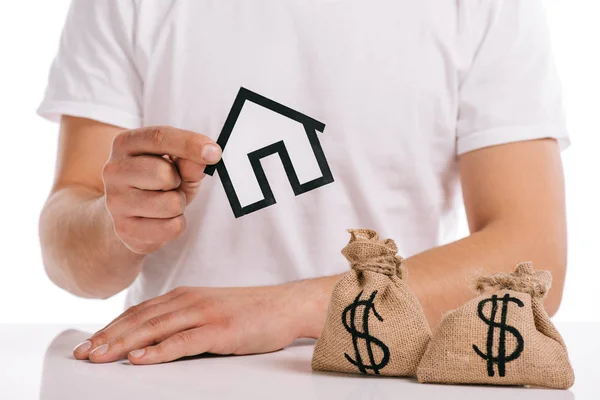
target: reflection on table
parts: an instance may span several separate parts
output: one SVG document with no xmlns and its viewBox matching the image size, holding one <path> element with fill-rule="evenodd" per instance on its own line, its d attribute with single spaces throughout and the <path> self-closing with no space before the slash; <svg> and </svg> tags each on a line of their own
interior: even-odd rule
<svg viewBox="0 0 600 400">
<path fill-rule="evenodd" d="M 159 365 L 137 366 L 129 364 L 126 360 L 108 364 L 94 364 L 73 359 L 71 352 L 74 346 L 87 338 L 89 333 L 73 330 L 67 330 L 58 335 L 49 346 L 45 354 L 40 395 L 42 400 L 84 399 L 88 400 L 151 399 L 169 398 L 178 399 L 300 399 L 304 400 L 359 399 L 419 399 L 504 400 L 508 399 L 531 400 L 570 400 L 575 398 L 572 391 L 509 387 L 434 385 L 418 384 L 415 379 L 333 374 L 312 373 L 310 364 L 314 342 L 309 340 L 298 341 L 282 351 L 261 355 L 222 357 L 196 357 Z"/>
</svg>

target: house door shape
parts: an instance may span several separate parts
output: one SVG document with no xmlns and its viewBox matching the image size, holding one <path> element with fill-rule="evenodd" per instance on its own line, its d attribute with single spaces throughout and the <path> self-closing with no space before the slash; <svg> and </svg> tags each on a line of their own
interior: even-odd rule
<svg viewBox="0 0 600 400">
<path fill-rule="evenodd" d="M 242 87 L 239 91 L 218 138 L 217 143 L 225 153 L 226 146 L 232 139 L 232 133 L 245 104 L 251 103 L 301 124 L 319 169 L 321 176 L 301 183 L 289 152 L 283 139 L 250 151 L 246 154 L 255 177 L 262 193 L 262 199 L 244 206 L 241 203 L 229 173 L 224 159 L 214 165 L 210 165 L 205 168 L 204 173 L 211 176 L 217 171 L 236 219 L 237 218 L 275 204 L 276 200 L 260 160 L 272 154 L 278 154 L 293 191 L 296 196 L 333 182 L 335 182 L 316 132 L 324 132 L 324 124 L 308 116 L 265 97 Z"/>
</svg>

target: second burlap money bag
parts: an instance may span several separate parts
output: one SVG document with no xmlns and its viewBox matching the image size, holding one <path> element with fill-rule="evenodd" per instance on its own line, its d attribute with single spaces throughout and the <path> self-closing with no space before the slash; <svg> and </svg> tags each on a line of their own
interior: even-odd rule
<svg viewBox="0 0 600 400">
<path fill-rule="evenodd" d="M 543 300 L 551 285 L 551 274 L 547 271 L 535 271 L 531 262 L 518 264 L 514 273 L 502 273 L 476 278 L 475 283 L 476 289 L 482 294 L 446 315 L 431 341 L 418 368 L 417 377 L 422 382 L 509 385 L 528 385 L 562 389 L 570 388 L 574 382 L 574 373 L 569 361 L 565 343 L 544 309 Z"/>
<path fill-rule="evenodd" d="M 351 237 L 349 243 L 341 252 L 349 262 L 352 269 L 342 277 L 333 290 L 324 328 L 316 344 L 312 360 L 312 370 L 321 371 L 396 376 L 414 376 L 420 359 L 431 337 L 431 333 L 422 308 L 414 294 L 410 291 L 406 283 L 402 257 L 397 255 L 398 248 L 392 239 L 381 240 L 374 230 L 349 230 Z"/>
</svg>

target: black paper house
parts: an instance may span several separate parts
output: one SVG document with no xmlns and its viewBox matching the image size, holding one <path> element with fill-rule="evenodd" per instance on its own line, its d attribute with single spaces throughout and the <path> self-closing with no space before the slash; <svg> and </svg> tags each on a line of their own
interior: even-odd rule
<svg viewBox="0 0 600 400">
<path fill-rule="evenodd" d="M 278 153 L 289 181 L 296 196 L 333 182 L 334 179 L 325 156 L 317 135 L 317 131 L 322 133 L 325 128 L 324 124 L 310 117 L 249 90 L 242 87 L 239 91 L 216 143 L 220 146 L 224 152 L 245 102 L 251 102 L 302 124 L 308 140 L 311 146 L 322 176 L 301 184 L 297 175 L 283 140 L 278 141 L 267 146 L 255 150 L 247 154 L 264 199 L 242 207 L 223 160 L 214 165 L 207 166 L 204 171 L 207 175 L 213 175 L 217 171 L 234 214 L 236 218 L 275 204 L 276 200 L 261 164 L 261 159 L 270 155 Z"/>
</svg>

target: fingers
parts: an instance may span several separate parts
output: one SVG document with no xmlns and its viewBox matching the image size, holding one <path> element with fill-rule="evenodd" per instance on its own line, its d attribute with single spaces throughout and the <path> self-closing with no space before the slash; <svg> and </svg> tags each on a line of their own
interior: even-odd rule
<svg viewBox="0 0 600 400">
<path fill-rule="evenodd" d="M 155 297 L 145 301 L 137 305 L 129 307 L 129 308 L 110 322 L 102 329 L 94 334 L 95 336 L 100 332 L 105 330 L 117 321 L 134 313 L 138 313 L 150 306 L 162 303 L 167 301 L 174 300 L 179 297 L 186 292 L 186 287 L 179 287 L 159 296 Z"/>
<path fill-rule="evenodd" d="M 129 308 L 113 320 L 102 329 L 94 334 L 95 335 L 111 326 L 112 324 L 121 319 L 135 313 L 139 313 L 148 307 L 154 305 L 162 303 L 169 301 L 174 301 L 184 295 L 188 293 L 188 287 L 178 287 L 162 295 L 152 298 L 141 303 L 137 305 L 129 307 Z"/>
<path fill-rule="evenodd" d="M 155 317 L 175 311 L 180 308 L 187 307 L 192 300 L 185 296 L 186 293 L 185 288 L 178 288 L 164 295 L 154 298 L 138 305 L 130 308 L 112 321 L 104 328 L 94 334 L 87 340 L 76 347 L 73 352 L 75 359 L 87 359 L 90 353 L 97 348 L 114 340 L 128 331 Z"/>
<path fill-rule="evenodd" d="M 149 254 L 154 252 L 170 241 L 179 237 L 185 232 L 186 226 L 186 221 L 185 216 L 181 215 L 177 217 L 166 219 L 147 218 L 131 217 L 127 218 L 113 219 L 115 232 L 117 236 L 125 246 L 135 253 L 140 254 Z"/>
<path fill-rule="evenodd" d="M 170 190 L 178 188 L 181 182 L 181 179 L 176 166 L 169 160 L 161 156 L 145 155 L 135 157 L 128 157 L 113 163 L 108 164 L 105 168 L 104 174 L 111 173 L 115 175 L 109 177 L 109 181 L 113 186 L 120 187 L 131 187 L 146 190 Z M 106 171 L 112 168 L 112 171 Z"/>
<path fill-rule="evenodd" d="M 201 354 L 210 352 L 217 342 L 218 338 L 218 328 L 211 325 L 207 325 L 201 327 L 183 331 L 177 333 L 154 346 L 149 346 L 131 351 L 128 355 L 129 361 L 133 364 L 141 365 L 162 363 L 172 361 L 183 357 Z"/>
<path fill-rule="evenodd" d="M 170 127 L 148 127 L 121 132 L 114 138 L 110 157 L 103 169 L 103 176 L 106 206 L 113 221 L 117 236 L 126 247 L 139 254 L 147 254 L 157 250 L 171 240 L 180 236 L 185 228 L 185 220 L 182 215 L 186 207 L 195 196 L 199 188 L 205 166 L 219 162 L 222 154 L 219 146 L 206 136 L 192 132 Z"/>
<path fill-rule="evenodd" d="M 146 154 L 163 155 L 168 155 L 188 159 L 199 164 L 215 164 L 221 159 L 221 150 L 213 140 L 204 135 L 184 130 L 168 127 L 159 126 L 157 127 L 149 127 L 125 131 L 116 136 L 113 143 L 113 152 L 122 156 L 128 155 L 133 156 Z"/>
<path fill-rule="evenodd" d="M 119 335 L 117 335 L 111 340 L 92 351 L 89 355 L 89 360 L 96 363 L 110 362 L 125 358 L 130 351 L 146 347 L 158 342 L 179 332 L 192 328 L 201 324 L 200 316 L 188 309 L 184 308 L 179 310 L 171 311 L 150 318 Z M 111 330 L 123 329 L 117 325 L 106 331 L 106 336 L 111 335 Z M 156 311 L 162 308 L 169 308 L 163 304 L 151 307 Z M 123 321 L 123 325 L 128 322 Z"/>
<path fill-rule="evenodd" d="M 186 203 L 189 204 L 193 199 L 197 193 L 200 186 L 201 181 L 205 175 L 204 170 L 206 165 L 196 163 L 190 160 L 182 158 L 175 158 L 174 162 L 178 170 L 181 181 L 179 188 L 186 196 Z"/>
<path fill-rule="evenodd" d="M 163 179 L 147 174 L 142 174 L 128 183 L 122 183 L 126 176 L 114 176 L 120 174 L 108 165 L 116 165 L 109 162 L 105 168 L 105 201 L 106 207 L 112 219 L 116 235 L 126 247 L 139 254 L 147 254 L 156 250 L 169 241 L 179 237 L 185 231 L 186 223 L 183 214 L 188 201 L 184 192 L 180 190 L 143 190 L 135 187 L 155 187 L 169 188 L 181 181 L 173 163 L 161 157 L 146 156 L 139 165 L 152 162 L 155 170 L 164 169 Z M 134 177 L 136 168 L 132 162 L 124 169 Z"/>
<path fill-rule="evenodd" d="M 107 206 L 110 211 L 113 218 L 126 217 L 138 217 L 164 219 L 169 218 L 174 218 L 183 214 L 186 206 L 186 198 L 184 193 L 180 190 L 160 191 L 143 190 L 132 188 L 119 193 L 113 193 L 105 198 Z"/>
</svg>

